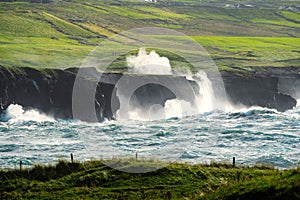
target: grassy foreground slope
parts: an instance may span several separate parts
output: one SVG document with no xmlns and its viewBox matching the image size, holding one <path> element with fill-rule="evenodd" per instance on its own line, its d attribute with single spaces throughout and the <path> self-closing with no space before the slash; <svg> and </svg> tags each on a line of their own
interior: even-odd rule
<svg viewBox="0 0 300 200">
<path fill-rule="evenodd" d="M 201 165 L 194 166 L 186 164 L 171 164 L 164 168 L 159 169 L 153 172 L 132 174 L 119 171 L 110 168 L 98 161 L 91 161 L 83 163 L 69 163 L 61 160 L 56 166 L 36 166 L 33 168 L 21 170 L 0 171 L 0 199 L 42 199 L 51 197 L 51 199 L 256 199 L 300 199 L 300 169 L 281 171 L 272 169 L 255 167 L 251 168 L 231 168 L 231 165 L 223 164 L 217 164 L 209 166 Z M 129 160 L 123 161 L 123 168 L 127 169 L 139 166 L 154 166 L 150 161 L 137 161 Z"/>
<path fill-rule="evenodd" d="M 177 4 L 174 0 L 173 4 L 164 2 L 156 4 L 142 3 L 135 1 L 77 1 L 68 2 L 60 1 L 46 4 L 23 2 L 0 2 L 0 65 L 14 70 L 18 67 L 32 67 L 40 69 L 47 68 L 64 68 L 78 66 L 92 49 L 101 44 L 103 40 L 108 39 L 113 35 L 132 28 L 154 26 L 174 29 L 191 36 L 207 50 L 215 60 L 220 69 L 230 69 L 269 66 L 279 67 L 294 66 L 299 67 L 300 55 L 300 17 L 299 13 L 280 10 L 276 8 L 242 9 L 224 8 L 225 3 L 219 4 L 223 1 L 213 1 L 211 5 L 192 2 L 193 3 Z M 213 2 L 219 2 L 217 7 Z"/>
</svg>

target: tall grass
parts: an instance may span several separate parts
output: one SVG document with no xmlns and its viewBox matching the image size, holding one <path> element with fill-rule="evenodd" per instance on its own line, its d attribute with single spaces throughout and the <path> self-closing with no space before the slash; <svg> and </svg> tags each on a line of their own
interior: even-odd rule
<svg viewBox="0 0 300 200">
<path fill-rule="evenodd" d="M 243 167 L 232 168 L 232 165 L 225 163 L 213 163 L 210 165 L 192 165 L 181 163 L 173 163 L 152 172 L 132 174 L 113 169 L 105 165 L 101 160 L 97 160 L 80 163 L 76 162 L 71 163 L 66 161 L 60 160 L 58 164 L 45 166 L 37 165 L 32 168 L 20 170 L 0 170 L 0 196 L 2 199 L 13 198 L 28 198 L 39 199 L 49 198 L 72 199 L 76 198 L 89 199 L 97 198 L 116 199 L 167 199 L 171 197 L 171 199 L 235 199 L 240 198 L 247 199 L 257 197 L 261 195 L 268 198 L 295 198 L 299 197 L 300 181 L 300 170 L 298 169 L 281 171 L 269 168 Z M 110 161 L 121 163 L 124 168 L 129 168 L 135 166 L 142 166 L 147 167 L 160 162 L 156 161 L 124 159 Z"/>
</svg>

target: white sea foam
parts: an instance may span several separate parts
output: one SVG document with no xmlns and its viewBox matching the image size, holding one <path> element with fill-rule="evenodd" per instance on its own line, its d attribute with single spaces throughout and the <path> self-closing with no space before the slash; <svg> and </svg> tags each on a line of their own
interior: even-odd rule
<svg viewBox="0 0 300 200">
<path fill-rule="evenodd" d="M 25 111 L 21 105 L 13 104 L 12 104 L 8 106 L 8 107 L 1 116 L 1 120 L 7 122 L 11 124 L 16 124 L 31 121 L 40 122 L 51 121 L 51 122 L 55 121 L 55 119 L 51 117 L 39 112 L 39 111 L 33 109 Z"/>
<path fill-rule="evenodd" d="M 168 120 L 168 118 L 178 117 L 180 118 L 188 115 L 193 112 L 193 110 L 191 104 L 188 102 L 183 100 L 173 99 L 172 100 L 168 100 L 166 101 L 164 106 L 165 116 Z"/>
</svg>

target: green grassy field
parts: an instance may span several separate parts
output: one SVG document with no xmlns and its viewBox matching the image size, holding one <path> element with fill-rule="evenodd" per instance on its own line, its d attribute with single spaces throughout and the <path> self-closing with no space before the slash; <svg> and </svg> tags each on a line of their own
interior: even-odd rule
<svg viewBox="0 0 300 200">
<path fill-rule="evenodd" d="M 238 167 L 234 168 L 229 164 L 193 165 L 175 163 L 171 164 L 166 167 L 147 173 L 140 173 L 132 174 L 116 170 L 106 166 L 100 161 L 91 161 L 83 163 L 69 163 L 65 161 L 60 161 L 56 166 L 36 166 L 32 168 L 20 170 L 5 170 L 0 171 L 0 199 L 40 199 L 44 198 L 59 199 L 167 199 L 253 199 L 257 198 L 272 199 L 300 199 L 300 170 L 296 169 L 283 171 L 264 167 Z M 152 167 L 160 164 L 148 161 L 122 160 L 123 169 L 127 169 L 137 167 Z"/>
<path fill-rule="evenodd" d="M 153 26 L 171 28 L 189 35 L 205 48 L 215 61 L 220 70 L 245 69 L 252 67 L 284 67 L 299 66 L 300 50 L 300 14 L 271 8 L 264 4 L 265 7 L 258 9 L 234 9 L 224 8 L 224 3 L 220 4 L 221 1 L 213 1 L 209 4 L 186 1 L 184 5 L 168 4 L 164 2 L 159 4 L 139 3 L 135 1 L 78 1 L 69 2 L 62 1 L 46 4 L 19 2 L 8 3 L 0 2 L 0 66 L 13 69 L 17 67 L 31 67 L 39 69 L 48 68 L 58 68 L 79 67 L 84 58 L 97 46 L 115 34 L 132 28 Z M 183 65 L 182 63 L 176 64 L 176 60 L 171 60 L 175 69 Z M 281 5 L 283 1 L 276 1 L 277 5 Z M 256 1 L 259 5 L 263 3 Z"/>
</svg>

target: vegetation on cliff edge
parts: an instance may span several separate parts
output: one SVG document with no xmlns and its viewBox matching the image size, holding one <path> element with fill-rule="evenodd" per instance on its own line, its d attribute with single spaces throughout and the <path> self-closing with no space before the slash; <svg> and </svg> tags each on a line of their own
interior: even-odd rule
<svg viewBox="0 0 300 200">
<path fill-rule="evenodd" d="M 20 170 L 4 170 L 0 171 L 0 199 L 43 199 L 47 198 L 56 199 L 159 199 L 250 199 L 258 198 L 269 199 L 300 199 L 300 169 L 280 170 L 259 166 L 253 167 L 239 167 L 232 168 L 231 164 L 221 164 L 213 163 L 210 165 L 194 165 L 175 163 L 148 173 L 127 173 L 113 169 L 105 165 L 100 161 L 90 161 L 82 163 L 76 162 L 72 163 L 60 160 L 57 165 L 51 166 L 44 166 L 38 165 L 32 168 L 28 168 Z M 137 161 L 129 159 L 130 160 L 115 160 L 115 162 L 122 163 L 123 170 L 136 167 L 153 167 L 156 162 L 150 161 Z M 156 161 L 157 166 L 162 164 Z"/>
</svg>

